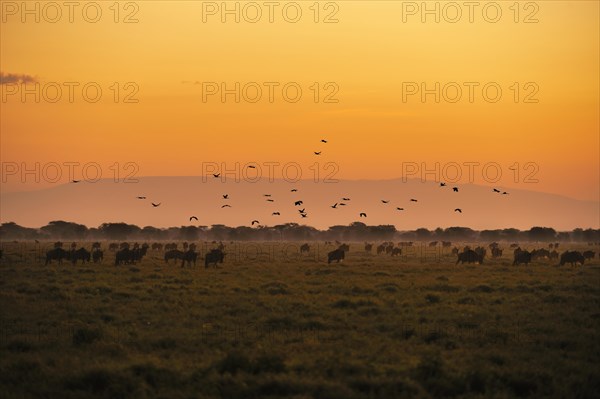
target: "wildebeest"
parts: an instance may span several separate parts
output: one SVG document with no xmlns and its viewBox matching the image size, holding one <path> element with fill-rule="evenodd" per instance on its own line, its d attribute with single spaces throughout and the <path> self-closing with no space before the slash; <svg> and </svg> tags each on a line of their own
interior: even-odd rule
<svg viewBox="0 0 600 399">
<path fill-rule="evenodd" d="M 339 249 L 346 252 L 349 251 L 349 245 L 345 244 L 341 244 L 338 249 Z"/>
<path fill-rule="evenodd" d="M 588 251 L 584 251 L 583 254 L 584 259 L 589 260 L 594 259 L 595 257 L 595 252 L 590 250 L 586 250 Z"/>
<path fill-rule="evenodd" d="M 63 244 L 62 242 L 58 241 L 54 243 L 53 246 L 55 248 L 62 248 Z"/>
<path fill-rule="evenodd" d="M 578 263 L 582 265 L 584 264 L 585 259 L 583 255 L 579 252 L 577 251 L 566 251 L 561 255 L 560 260 L 560 264 L 561 266 L 565 264 L 566 263 L 570 263 L 572 266 Z"/>
<path fill-rule="evenodd" d="M 510 245 L 510 248 L 518 248 L 519 246 L 519 244 L 515 243 L 514 243 Z"/>
<path fill-rule="evenodd" d="M 549 259 L 550 257 L 550 253 L 548 250 L 541 248 L 543 249 L 536 250 L 538 249 L 534 249 L 531 253 L 531 256 L 532 260 L 545 259 Z"/>
<path fill-rule="evenodd" d="M 53 260 L 57 260 L 59 264 L 61 264 L 63 259 L 68 259 L 69 257 L 69 252 L 66 251 L 59 247 L 54 248 L 54 249 L 47 251 L 45 265 L 48 265 Z"/>
<path fill-rule="evenodd" d="M 345 251 L 341 249 L 341 247 L 337 249 L 328 253 L 328 264 L 330 264 L 334 259 L 338 263 L 339 263 L 341 259 L 343 261 L 345 257 Z"/>
<path fill-rule="evenodd" d="M 103 258 L 103 251 L 99 249 L 96 249 L 96 250 L 92 252 L 92 259 L 94 263 L 102 262 Z"/>
<path fill-rule="evenodd" d="M 173 259 L 178 260 L 183 259 L 184 254 L 185 253 L 181 251 L 176 249 L 165 251 L 164 258 L 165 263 L 169 263 L 169 260 Z"/>
<path fill-rule="evenodd" d="M 394 248 L 391 254 L 391 256 L 400 256 L 402 251 L 400 248 Z"/>
<path fill-rule="evenodd" d="M 531 254 L 530 252 L 521 250 L 519 246 L 514 252 L 514 258 L 513 265 L 518 265 L 522 263 L 526 265 L 531 262 L 532 258 Z"/>
<path fill-rule="evenodd" d="M 310 250 L 310 245 L 306 243 L 302 245 L 301 245 L 300 249 L 300 253 L 302 253 L 307 252 L 307 254 Z"/>
<path fill-rule="evenodd" d="M 118 244 L 116 243 L 112 243 L 110 244 L 109 245 L 109 251 L 116 251 L 118 248 Z"/>
<path fill-rule="evenodd" d="M 172 250 L 176 250 L 177 248 L 177 243 L 169 243 L 164 245 L 164 250 L 167 251 Z"/>
<path fill-rule="evenodd" d="M 449 241 L 442 241 L 442 246 L 443 248 L 447 248 L 451 246 L 453 244 Z"/>
<path fill-rule="evenodd" d="M 153 243 L 151 247 L 153 249 L 151 250 L 157 251 L 161 251 L 163 248 L 163 244 L 159 243 Z"/>
<path fill-rule="evenodd" d="M 183 253 L 181 267 L 184 267 L 186 261 L 188 264 L 188 266 L 196 265 L 197 256 L 198 254 L 194 250 L 194 248 L 192 248 L 193 244 L 192 244 L 187 251 Z"/>
<path fill-rule="evenodd" d="M 458 255 L 459 251 L 459 248 L 458 247 L 454 247 L 451 252 L 453 256 L 454 255 Z"/>
<path fill-rule="evenodd" d="M 383 244 L 382 244 L 377 247 L 377 254 L 379 254 L 385 252 L 386 248 Z"/>
<path fill-rule="evenodd" d="M 392 243 L 390 244 L 388 244 L 385 249 L 386 254 L 390 254 L 392 253 L 394 248 L 394 244 Z"/>
<path fill-rule="evenodd" d="M 552 260 L 554 259 L 558 259 L 559 258 L 559 254 L 556 250 L 552 250 L 554 251 L 550 252 L 549 258 Z"/>
<path fill-rule="evenodd" d="M 497 258 L 502 256 L 503 250 L 495 246 L 496 247 L 492 247 L 491 251 L 492 255 L 492 258 Z"/>
<path fill-rule="evenodd" d="M 474 251 L 480 256 L 482 260 L 485 258 L 486 254 L 486 249 L 480 246 L 477 246 Z"/>
<path fill-rule="evenodd" d="M 365 252 L 370 253 L 371 253 L 373 245 L 374 244 L 369 243 L 365 243 Z"/>
<path fill-rule="evenodd" d="M 456 264 L 460 263 L 462 264 L 465 262 L 469 263 L 473 263 L 477 262 L 478 264 L 482 264 L 483 262 L 483 256 L 472 250 L 468 249 L 458 255 L 458 258 Z"/>
<path fill-rule="evenodd" d="M 81 263 L 90 262 L 91 258 L 91 253 L 84 248 L 82 247 L 77 250 L 72 250 L 69 255 L 70 259 L 73 264 L 76 264 L 79 259 L 83 262 Z"/>
<path fill-rule="evenodd" d="M 129 249 L 129 244 L 128 244 L 115 253 L 115 265 L 126 264 L 130 264 L 135 263 L 141 260 L 145 255 L 147 251 L 147 245 L 143 245 L 140 249 L 139 245 L 135 244 L 133 249 Z"/>
<path fill-rule="evenodd" d="M 207 268 L 209 264 L 213 263 L 215 268 L 216 266 L 217 268 L 217 263 L 223 263 L 225 255 L 225 254 L 222 250 L 218 249 L 213 249 L 205 255 L 205 268 Z"/>
<path fill-rule="evenodd" d="M 101 245 L 100 242 L 94 242 L 92 245 L 92 250 L 101 249 Z"/>
<path fill-rule="evenodd" d="M 492 250 L 494 248 L 498 248 L 499 246 L 499 244 L 497 242 L 493 242 L 489 244 L 488 247 Z"/>
<path fill-rule="evenodd" d="M 428 247 L 433 247 L 437 246 L 438 241 L 433 241 L 428 244 L 430 246 Z"/>
</svg>

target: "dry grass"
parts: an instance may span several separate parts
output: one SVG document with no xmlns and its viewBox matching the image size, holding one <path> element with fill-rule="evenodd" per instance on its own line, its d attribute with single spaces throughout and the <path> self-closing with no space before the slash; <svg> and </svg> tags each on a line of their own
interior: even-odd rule
<svg viewBox="0 0 600 399">
<path fill-rule="evenodd" d="M 259 244 L 269 255 L 229 248 L 225 263 L 219 269 L 189 268 L 164 264 L 159 254 L 150 252 L 140 265 L 114 267 L 113 254 L 105 252 L 104 264 L 42 266 L 27 257 L 34 252 L 33 243 L 25 248 L 25 258 L 9 252 L 0 265 L 0 397 L 191 398 L 289 398 L 538 397 L 593 398 L 600 392 L 600 328 L 600 269 L 598 258 L 585 266 L 556 266 L 557 261 L 539 261 L 527 267 L 514 267 L 506 249 L 504 257 L 481 265 L 455 266 L 451 255 L 399 258 L 364 254 L 361 244 L 353 244 L 344 263 L 326 265 L 324 248 L 301 257 L 289 249 L 286 256 L 268 244 Z"/>
</svg>

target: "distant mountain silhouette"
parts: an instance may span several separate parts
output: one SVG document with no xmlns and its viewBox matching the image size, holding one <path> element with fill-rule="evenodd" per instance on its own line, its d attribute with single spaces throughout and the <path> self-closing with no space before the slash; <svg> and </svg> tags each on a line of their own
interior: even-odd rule
<svg viewBox="0 0 600 399">
<path fill-rule="evenodd" d="M 558 195 L 511 188 L 510 195 L 499 195 L 486 186 L 470 184 L 458 185 L 460 192 L 440 189 L 439 183 L 410 180 L 405 183 L 400 180 L 342 180 L 337 183 L 315 183 L 311 180 L 290 183 L 283 180 L 250 182 L 222 181 L 211 177 L 204 182 L 202 177 L 140 177 L 138 183 L 115 183 L 109 179 L 87 184 L 66 184 L 36 191 L 4 193 L 0 195 L 0 222 L 12 221 L 24 226 L 41 226 L 52 220 L 68 220 L 92 226 L 108 221 L 115 221 L 160 227 L 188 225 L 190 214 L 196 214 L 201 225 L 223 224 L 231 226 L 246 225 L 253 219 L 259 219 L 264 226 L 292 222 L 308 224 L 317 228 L 326 228 L 333 225 L 346 225 L 359 220 L 359 212 L 368 213 L 369 225 L 390 224 L 401 230 L 461 225 L 476 229 L 490 229 L 510 227 L 525 229 L 538 225 L 549 226 L 559 230 L 570 230 L 577 227 L 598 229 L 600 222 L 599 201 L 582 201 Z M 302 195 L 303 206 L 311 218 L 302 219 L 293 203 L 300 198 L 291 188 L 297 188 Z M 135 198 L 142 192 L 149 198 L 160 198 L 162 206 L 154 208 Z M 264 193 L 270 193 L 277 199 L 279 216 L 273 216 L 273 206 L 264 200 Z M 330 206 L 343 196 L 353 199 L 344 206 L 334 210 Z M 222 209 L 224 191 L 230 195 L 228 202 L 233 208 Z M 382 206 L 381 198 L 389 200 L 391 206 Z M 411 202 L 410 198 L 418 198 L 419 202 Z M 453 212 L 457 208 L 462 209 L 463 213 Z M 402 212 L 397 211 L 397 207 L 404 208 Z"/>
</svg>

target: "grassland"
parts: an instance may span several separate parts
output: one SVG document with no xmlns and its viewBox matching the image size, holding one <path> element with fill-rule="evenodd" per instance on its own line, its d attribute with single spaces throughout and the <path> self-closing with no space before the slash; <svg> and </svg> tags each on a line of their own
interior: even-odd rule
<svg viewBox="0 0 600 399">
<path fill-rule="evenodd" d="M 263 243 L 228 246 L 225 262 L 218 269 L 165 264 L 160 253 L 150 251 L 140 264 L 116 267 L 108 250 L 102 264 L 42 265 L 31 255 L 41 250 L 28 243 L 19 254 L 7 249 L 0 265 L 0 397 L 13 398 L 341 398 L 417 398 L 440 397 L 494 398 L 527 397 L 596 398 L 600 395 L 600 266 L 597 258 L 583 266 L 557 266 L 555 261 L 540 261 L 527 266 L 512 267 L 512 254 L 477 265 L 454 266 L 455 258 L 448 253 L 414 254 L 401 258 L 363 253 L 362 244 L 353 244 L 344 263 L 328 265 L 324 260 L 326 248 L 313 246 L 310 254 L 300 256 L 293 248 Z"/>
</svg>

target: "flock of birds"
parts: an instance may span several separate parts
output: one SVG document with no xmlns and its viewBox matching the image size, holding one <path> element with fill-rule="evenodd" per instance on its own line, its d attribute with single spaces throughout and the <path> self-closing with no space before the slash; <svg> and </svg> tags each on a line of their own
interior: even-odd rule
<svg viewBox="0 0 600 399">
<path fill-rule="evenodd" d="M 340 209 L 337 207 L 342 207 L 347 206 L 347 202 L 351 200 L 349 197 L 342 197 L 340 202 L 337 202 L 329 206 L 333 209 Z M 305 218 L 309 216 L 305 208 L 298 209 L 299 215 L 301 218 Z M 493 188 L 492 192 L 502 195 L 508 195 L 508 192 Z M 264 194 L 267 202 L 275 202 L 271 194 Z M 293 205 L 298 207 L 303 206 L 303 200 L 296 200 Z M 255 219 L 251 221 L 251 226 L 258 225 L 260 228 L 260 221 Z M 161 202 L 151 202 L 151 206 L 155 208 L 161 206 Z M 193 215 L 189 217 L 189 222 L 195 221 L 199 220 L 197 216 Z M 365 212 L 359 212 L 359 218 L 367 218 L 367 213 Z M 223 203 L 220 208 L 231 208 L 232 206 L 227 203 Z M 222 194 L 222 199 L 226 201 L 230 199 L 228 194 Z M 381 203 L 385 205 L 390 203 L 390 200 L 381 199 Z M 279 216 L 282 214 L 278 211 L 275 211 L 270 215 L 275 216 Z M 137 200 L 146 200 L 147 196 L 137 196 Z M 221 173 L 215 173 L 211 175 L 215 178 L 220 178 Z M 462 208 L 455 208 L 453 212 L 462 213 Z M 315 156 L 320 156 L 323 152 L 321 151 L 314 151 Z M 452 190 L 454 192 L 459 192 L 459 188 L 453 185 Z M 396 207 L 396 211 L 404 211 L 405 207 Z M 446 183 L 440 181 L 440 187 L 447 187 Z M 417 199 L 411 197 L 410 202 L 418 203 Z M 320 142 L 325 144 L 329 141 L 325 139 L 321 139 Z M 248 165 L 247 168 L 255 169 L 256 167 L 252 165 Z M 294 187 L 291 191 L 292 193 L 299 192 Z M 72 180 L 72 183 L 78 183 L 82 180 Z"/>
</svg>

